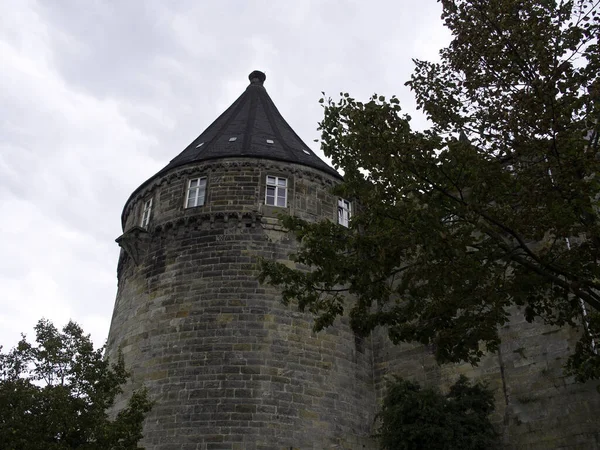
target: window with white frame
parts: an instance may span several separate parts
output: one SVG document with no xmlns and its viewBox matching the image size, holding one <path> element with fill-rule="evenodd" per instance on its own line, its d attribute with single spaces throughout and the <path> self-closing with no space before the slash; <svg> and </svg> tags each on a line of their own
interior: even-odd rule
<svg viewBox="0 0 600 450">
<path fill-rule="evenodd" d="M 266 181 L 265 204 L 268 205 L 280 207 L 286 207 L 287 203 L 287 180 L 288 179 L 274 176 L 267 176 Z"/>
<path fill-rule="evenodd" d="M 186 208 L 196 207 L 204 205 L 206 192 L 206 177 L 199 178 L 191 179 L 188 182 L 188 186 L 186 200 Z"/>
<path fill-rule="evenodd" d="M 151 214 L 152 206 L 152 198 L 151 198 L 145 202 L 143 206 L 143 210 L 141 222 L 141 227 L 146 228 L 148 226 Z"/>
<path fill-rule="evenodd" d="M 351 216 L 351 203 L 348 201 L 340 198 L 338 201 L 338 223 L 343 226 L 348 227 Z"/>
</svg>

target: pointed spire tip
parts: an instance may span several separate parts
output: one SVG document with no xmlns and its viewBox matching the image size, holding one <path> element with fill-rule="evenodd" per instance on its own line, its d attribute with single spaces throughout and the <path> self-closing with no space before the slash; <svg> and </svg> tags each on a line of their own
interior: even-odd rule
<svg viewBox="0 0 600 450">
<path fill-rule="evenodd" d="M 250 81 L 251 84 L 255 84 L 262 85 L 266 79 L 266 77 L 265 73 L 257 70 L 254 70 L 248 77 Z"/>
</svg>

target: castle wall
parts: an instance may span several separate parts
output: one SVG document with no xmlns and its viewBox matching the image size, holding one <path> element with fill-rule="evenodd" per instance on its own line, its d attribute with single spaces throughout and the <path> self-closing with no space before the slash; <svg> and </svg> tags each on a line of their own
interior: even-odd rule
<svg viewBox="0 0 600 450">
<path fill-rule="evenodd" d="M 588 450 L 600 448 L 600 395 L 596 389 L 598 382 L 580 384 L 563 374 L 563 367 L 577 340 L 579 330 L 552 327 L 536 322 L 527 324 L 521 311 L 515 308 L 510 323 L 500 330 L 502 342 L 499 353 L 485 356 L 477 367 L 466 364 L 437 365 L 429 348 L 420 345 L 403 343 L 393 346 L 382 329 L 374 333 L 374 378 L 378 399 L 384 395 L 386 385 L 392 374 L 415 380 L 426 386 L 434 386 L 446 391 L 462 373 L 471 379 L 486 382 L 494 392 L 496 400 L 496 410 L 492 419 L 501 434 L 505 449 L 543 450 L 559 448 Z"/>
<path fill-rule="evenodd" d="M 372 378 L 372 354 L 370 345 L 357 341 L 344 320 L 325 332 L 312 333 L 312 318 L 291 306 L 281 305 L 278 290 L 258 284 L 256 263 L 259 257 L 287 262 L 296 242 L 278 226 L 277 214 L 283 212 L 311 220 L 336 219 L 338 201 L 328 190 L 337 180 L 326 174 L 306 167 L 261 160 L 230 158 L 181 167 L 152 181 L 133 196 L 125 207 L 125 232 L 139 224 L 143 202 L 152 197 L 154 206 L 147 234 L 133 239 L 140 250 L 136 260 L 122 250 L 118 268 L 119 286 L 108 342 L 109 356 L 114 358 L 119 347 L 134 375 L 131 389 L 145 384 L 156 404 L 146 420 L 142 444 L 149 450 L 192 449 L 373 449 L 369 436 L 376 406 Z M 286 176 L 289 184 L 288 209 L 264 206 L 265 175 Z M 184 209 L 187 179 L 207 175 L 206 206 Z"/>
<path fill-rule="evenodd" d="M 577 331 L 527 323 L 516 309 L 510 323 L 501 330 L 502 343 L 498 354 L 485 356 L 476 368 L 466 364 L 437 366 L 429 349 L 413 344 L 392 345 L 381 329 L 365 340 L 356 339 L 344 319 L 323 333 L 312 333 L 312 318 L 292 305 L 281 305 L 278 290 L 258 283 L 256 262 L 260 256 L 291 264 L 288 257 L 297 244 L 278 225 L 278 213 L 292 214 L 310 220 L 337 219 L 337 199 L 328 192 L 338 180 L 317 170 L 293 164 L 247 158 L 228 158 L 181 167 L 149 182 L 130 199 L 124 211 L 124 231 L 135 230 L 140 223 L 144 201 L 153 198 L 153 210 L 147 232 L 132 237 L 136 257 L 122 250 L 118 268 L 119 286 L 108 343 L 111 358 L 120 346 L 135 377 L 130 389 L 146 384 L 157 403 L 146 422 L 143 444 L 149 450 L 190 449 L 375 449 L 375 443 L 369 439 L 378 405 L 384 394 L 387 381 L 394 373 L 445 390 L 462 374 L 488 383 L 496 395 L 496 412 L 493 418 L 507 449 L 600 449 L 600 398 L 595 383 L 577 384 L 561 370 L 577 339 Z M 266 175 L 285 177 L 288 181 L 288 208 L 264 206 Z M 202 207 L 184 208 L 187 179 L 207 176 L 206 203 Z"/>
</svg>

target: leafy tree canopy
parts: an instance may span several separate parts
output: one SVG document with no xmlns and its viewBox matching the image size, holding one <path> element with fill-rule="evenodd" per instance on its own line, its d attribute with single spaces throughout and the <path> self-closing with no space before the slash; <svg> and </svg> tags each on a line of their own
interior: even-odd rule
<svg viewBox="0 0 600 450">
<path fill-rule="evenodd" d="M 493 394 L 484 386 L 480 384 L 471 385 L 466 377 L 461 376 L 446 395 L 432 388 L 421 389 L 420 384 L 398 378 L 390 386 L 383 400 L 382 409 L 378 416 L 380 425 L 377 431 L 381 449 L 386 450 L 414 450 L 419 449 L 460 450 L 488 450 L 496 447 L 499 438 L 488 417 L 495 410 Z"/>
<path fill-rule="evenodd" d="M 440 62 L 415 61 L 416 68 L 408 85 L 433 126 L 422 132 L 411 129 L 409 116 L 402 114 L 398 99 L 375 95 L 364 103 L 343 92 L 337 100 L 323 97 L 324 118 L 320 124 L 322 150 L 344 174 L 344 181 L 334 192 L 355 204 L 349 229 L 330 222 L 310 223 L 288 216 L 283 222 L 301 242 L 295 261 L 312 270 L 303 272 L 272 262 L 262 262 L 262 279 L 283 287 L 283 300 L 297 299 L 301 308 L 316 313 L 316 330 L 330 325 L 346 308 L 356 332 L 365 333 L 380 325 L 387 326 L 392 342 L 413 341 L 434 345 L 438 362 L 478 361 L 485 350 L 496 350 L 499 344 L 498 328 L 507 322 L 512 305 L 522 306 L 528 321 L 537 318 L 557 326 L 581 324 L 582 306 L 586 307 L 593 328 L 600 308 L 600 226 L 598 220 L 600 159 L 598 153 L 600 94 L 599 2 L 595 0 L 442 0 L 442 19 L 453 35 L 450 45 L 440 51 Z M 594 346 L 586 333 L 570 366 L 583 379 L 600 375 Z"/>
<path fill-rule="evenodd" d="M 111 365 L 103 356 L 104 348 L 94 349 L 90 339 L 77 324 L 70 322 L 60 331 L 48 321 L 42 320 L 35 326 L 36 340 L 32 345 L 23 337 L 16 347 L 7 353 L 0 353 L 0 440 L 3 448 L 11 450 L 55 450 L 70 449 L 99 450 L 124 450 L 137 448 L 137 443 L 142 436 L 142 424 L 145 416 L 152 406 L 144 389 L 135 392 L 124 409 L 112 420 L 107 416 L 107 409 L 113 406 L 116 396 L 122 392 L 121 387 L 129 377 L 121 357 Z"/>
</svg>

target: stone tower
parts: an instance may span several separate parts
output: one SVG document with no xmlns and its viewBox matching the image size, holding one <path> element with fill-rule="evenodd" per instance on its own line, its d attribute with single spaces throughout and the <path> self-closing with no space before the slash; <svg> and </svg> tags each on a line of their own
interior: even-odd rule
<svg viewBox="0 0 600 450">
<path fill-rule="evenodd" d="M 125 204 L 122 217 L 123 233 L 117 240 L 122 249 L 118 265 L 118 290 L 107 347 L 112 358 L 120 347 L 134 378 L 128 390 L 145 384 L 156 403 L 145 424 L 143 445 L 149 450 L 275 450 L 376 449 L 370 437 L 378 405 L 390 375 L 395 374 L 446 390 L 461 374 L 488 382 L 496 397 L 495 421 L 505 449 L 545 450 L 553 448 L 600 449 L 600 400 L 595 383 L 579 384 L 563 374 L 563 366 L 579 335 L 574 330 L 526 322 L 522 313 L 515 308 L 512 321 L 500 330 L 502 341 L 498 354 L 485 356 L 477 368 L 466 364 L 437 365 L 429 348 L 414 344 L 392 345 L 380 328 L 365 339 L 356 338 L 343 319 L 324 332 L 312 334 L 312 317 L 281 304 L 278 290 L 258 284 L 256 263 L 259 256 L 291 264 L 287 256 L 294 251 L 295 241 L 279 227 L 278 217 L 281 212 L 313 221 L 347 221 L 350 204 L 332 195 L 330 188 L 342 180 L 338 173 L 318 158 L 285 122 L 264 88 L 265 74 L 255 71 L 245 92 L 195 140 L 167 166 L 136 189 Z"/>
<path fill-rule="evenodd" d="M 145 423 L 143 446 L 150 450 L 185 449 L 372 449 L 369 439 L 375 406 L 371 348 L 357 340 L 344 322 L 318 336 L 311 332 L 312 318 L 280 303 L 278 291 L 258 284 L 256 263 L 259 256 L 286 262 L 296 243 L 278 226 L 278 214 L 291 214 L 310 220 L 338 220 L 338 200 L 329 189 L 341 179 L 338 173 L 318 158 L 283 119 L 264 88 L 265 74 L 255 70 L 244 93 L 197 138 L 165 167 L 135 190 L 126 203 L 121 217 L 124 234 L 116 240 L 122 248 L 118 266 L 118 289 L 108 342 L 109 357 L 120 347 L 133 374 L 132 388 L 144 383 L 157 403 Z"/>
</svg>

